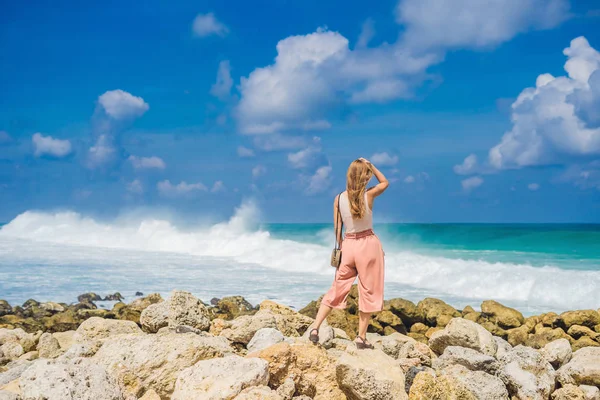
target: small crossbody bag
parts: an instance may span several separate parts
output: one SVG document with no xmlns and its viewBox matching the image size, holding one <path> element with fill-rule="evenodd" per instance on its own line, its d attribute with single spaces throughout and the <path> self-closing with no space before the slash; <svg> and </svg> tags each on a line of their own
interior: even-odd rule
<svg viewBox="0 0 600 400">
<path fill-rule="evenodd" d="M 338 242 L 338 236 L 337 231 L 334 226 L 335 234 L 335 239 L 334 248 L 331 255 L 331 266 L 335 268 L 339 267 L 341 263 L 342 254 L 341 247 L 341 243 Z M 340 202 L 341 192 L 338 196 L 338 204 L 336 218 L 336 226 L 339 226 L 340 232 L 340 237 L 343 229 L 343 220 L 341 219 Z"/>
</svg>

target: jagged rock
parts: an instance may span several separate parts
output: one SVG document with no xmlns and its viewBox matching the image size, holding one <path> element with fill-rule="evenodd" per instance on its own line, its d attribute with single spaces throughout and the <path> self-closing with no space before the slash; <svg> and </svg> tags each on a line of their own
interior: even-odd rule
<svg viewBox="0 0 600 400">
<path fill-rule="evenodd" d="M 583 348 L 588 347 L 600 347 L 600 343 L 597 342 L 589 337 L 585 336 L 584 336 L 572 342 L 571 346 L 573 351 L 576 351 Z"/>
<path fill-rule="evenodd" d="M 89 293 L 82 294 L 77 297 L 79 303 L 86 302 L 102 301 L 102 297 L 97 294 L 92 292 L 87 292 Z"/>
<path fill-rule="evenodd" d="M 295 384 L 293 380 L 294 379 L 288 378 L 277 388 L 277 394 L 282 397 L 283 400 L 290 400 L 292 399 L 296 389 L 295 388 Z"/>
<path fill-rule="evenodd" d="M 18 380 L 22 373 L 26 370 L 34 363 L 30 361 L 21 360 L 17 360 L 12 362 L 7 365 L 8 369 L 7 371 L 0 373 L 0 388 L 3 387 L 13 381 Z"/>
<path fill-rule="evenodd" d="M 56 332 L 51 335 L 58 341 L 59 345 L 62 350 L 66 350 L 70 348 L 74 342 L 74 337 L 75 331 L 67 331 L 63 332 Z"/>
<path fill-rule="evenodd" d="M 177 379 L 171 400 L 185 400 L 197 398 L 202 398 L 214 400 L 226 400 L 234 398 L 244 389 L 252 386 L 267 385 L 269 378 L 268 362 L 258 358 L 245 358 L 235 355 L 222 358 L 200 361 L 193 366 L 182 371 Z"/>
<path fill-rule="evenodd" d="M 164 301 L 159 293 L 153 293 L 145 297 L 136 299 L 129 304 L 119 303 L 115 304 L 112 311 L 118 319 L 129 320 L 140 324 L 141 313 L 148 307 L 153 304 L 159 303 Z"/>
<path fill-rule="evenodd" d="M 540 316 L 541 321 L 544 326 L 551 327 L 553 328 L 558 327 L 558 322 L 559 318 L 558 314 L 557 314 L 553 312 L 549 312 Z"/>
<path fill-rule="evenodd" d="M 66 311 L 52 315 L 52 316 L 44 320 L 44 329 L 49 332 L 61 332 L 78 329 L 77 328 L 81 321 L 81 317 L 78 316 L 75 311 L 71 309 L 67 309 Z"/>
<path fill-rule="evenodd" d="M 325 321 L 320 325 L 318 336 L 319 334 L 319 344 L 323 346 L 323 347 L 327 349 L 332 347 L 332 342 L 335 337 L 335 333 L 332 327 Z M 311 325 L 305 332 L 302 337 L 306 340 L 308 340 L 310 332 L 313 329 Z"/>
<path fill-rule="evenodd" d="M 427 366 L 431 366 L 432 362 L 435 357 L 435 355 L 428 346 L 423 343 L 415 341 L 407 341 L 401 348 L 398 354 L 398 358 L 418 359 L 421 365 Z"/>
<path fill-rule="evenodd" d="M 551 400 L 586 400 L 586 396 L 584 392 L 578 387 L 574 385 L 569 384 L 553 392 L 551 396 Z"/>
<path fill-rule="evenodd" d="M 557 324 L 566 330 L 573 325 L 580 325 L 585 326 L 593 329 L 595 325 L 600 324 L 600 313 L 594 310 L 577 310 L 575 311 L 568 311 L 560 314 Z"/>
<path fill-rule="evenodd" d="M 547 344 L 551 342 L 555 341 L 559 339 L 565 339 L 570 342 L 574 342 L 574 340 L 560 328 L 555 328 L 541 327 L 537 329 L 535 334 L 530 334 L 523 344 L 527 346 L 532 347 L 536 349 L 541 349 Z"/>
<path fill-rule="evenodd" d="M 42 309 L 51 313 L 56 313 L 65 311 L 65 307 L 57 303 L 53 302 L 47 302 L 43 303 L 40 303 L 38 307 Z"/>
<path fill-rule="evenodd" d="M 24 354 L 24 350 L 22 346 L 17 342 L 8 342 L 0 346 L 0 355 L 2 355 L 9 360 L 13 360 L 18 358 Z"/>
<path fill-rule="evenodd" d="M 472 371 L 461 365 L 456 365 L 449 367 L 442 372 L 443 375 L 450 376 L 460 383 L 465 388 L 478 400 L 508 400 L 509 396 L 508 392 L 502 380 L 497 377 L 481 371 Z"/>
<path fill-rule="evenodd" d="M 0 400 L 22 400 L 21 396 L 15 393 L 7 391 L 0 389 Z"/>
<path fill-rule="evenodd" d="M 269 386 L 276 388 L 283 384 L 289 377 L 294 380 L 297 395 L 305 395 L 315 399 L 330 400 L 342 400 L 347 399 L 337 385 L 335 373 L 336 359 L 320 346 L 315 346 L 310 343 L 302 341 L 291 344 L 284 342 L 280 343 L 248 356 L 261 358 L 269 362 Z"/>
<path fill-rule="evenodd" d="M 395 298 L 389 300 L 385 302 L 384 309 L 388 309 L 400 318 L 404 324 L 409 327 L 417 323 L 423 323 L 425 319 L 424 318 L 423 310 L 418 308 L 413 302 L 400 298 Z"/>
<path fill-rule="evenodd" d="M 327 318 L 327 322 L 328 322 L 330 326 L 344 330 L 352 340 L 356 337 L 358 328 L 358 316 L 349 314 L 344 310 L 337 309 L 333 309 Z"/>
<path fill-rule="evenodd" d="M 276 320 L 273 314 L 269 313 L 260 313 L 260 312 L 252 316 L 241 316 L 233 320 L 231 327 L 223 330 L 220 335 L 236 343 L 247 345 L 257 331 L 263 328 L 277 328 Z"/>
<path fill-rule="evenodd" d="M 87 341 L 92 341 L 106 338 L 111 336 L 125 334 L 144 334 L 138 326 L 138 325 L 131 321 L 121 320 L 113 320 L 96 317 L 92 317 L 82 323 L 77 329 L 73 337 L 74 342 L 80 343 Z"/>
<path fill-rule="evenodd" d="M 578 387 L 584 392 L 585 396 L 585 400 L 600 400 L 600 390 L 599 388 L 595 386 L 585 385 L 579 385 Z"/>
<path fill-rule="evenodd" d="M 254 307 L 242 296 L 228 296 L 230 297 L 225 297 L 219 300 L 216 305 L 217 307 L 226 318 L 223 319 L 233 319 L 241 315 L 253 314 L 255 311 Z"/>
<path fill-rule="evenodd" d="M 438 327 L 434 327 L 428 328 L 428 330 L 424 334 L 427 339 L 430 339 L 432 335 L 436 332 L 441 331 L 445 328 L 439 326 Z"/>
<path fill-rule="evenodd" d="M 408 336 L 398 333 L 390 334 L 392 335 L 383 336 L 367 333 L 367 340 L 375 346 L 373 347 L 380 349 L 386 354 L 393 358 L 399 358 L 400 352 L 404 345 L 410 342 L 416 342 L 414 339 Z"/>
<path fill-rule="evenodd" d="M 411 334 L 412 333 L 425 334 L 429 328 L 424 324 L 419 322 L 414 324 L 413 324 L 410 329 Z"/>
<path fill-rule="evenodd" d="M 414 378 L 409 393 L 409 400 L 479 400 L 471 391 L 457 379 L 450 375 L 445 375 L 437 376 L 428 372 L 419 372 Z"/>
<path fill-rule="evenodd" d="M 505 329 L 515 328 L 521 326 L 524 322 L 524 317 L 520 312 L 512 308 L 503 305 L 493 300 L 487 300 L 482 303 L 481 308 L 483 314 L 492 322 Z"/>
<path fill-rule="evenodd" d="M 26 332 L 21 328 L 11 329 L 6 329 L 2 328 L 0 331 L 0 346 L 10 342 L 16 342 L 20 344 L 24 352 L 28 352 L 34 350 L 36 345 L 35 343 L 36 341 L 34 335 Z"/>
<path fill-rule="evenodd" d="M 19 381 L 22 392 L 23 400 L 54 399 L 105 400 L 122 400 L 122 395 L 114 379 L 102 367 L 87 359 L 78 359 L 71 362 L 65 363 L 48 360 L 41 360 L 36 362 L 22 374 Z"/>
<path fill-rule="evenodd" d="M 495 336 L 494 337 L 494 341 L 496 342 L 497 346 L 497 350 L 495 356 L 497 359 L 499 358 L 508 352 L 512 350 L 512 346 L 505 340 L 499 337 Z"/>
<path fill-rule="evenodd" d="M 577 325 L 573 325 L 568 329 L 567 333 L 572 337 L 576 339 L 577 339 L 583 336 L 587 336 L 596 341 L 599 336 L 600 338 L 600 333 L 597 333 L 593 330 L 585 326 Z"/>
<path fill-rule="evenodd" d="M 585 347 L 574 352 L 570 361 L 561 367 L 557 372 L 557 379 L 561 385 L 571 384 L 584 385 L 600 386 L 600 348 L 596 347 Z"/>
<path fill-rule="evenodd" d="M 164 327 L 168 326 L 169 306 L 167 302 L 163 301 L 152 304 L 147 307 L 141 312 L 140 319 L 140 323 L 142 327 L 145 332 L 154 333 L 158 332 L 158 330 Z"/>
<path fill-rule="evenodd" d="M 5 315 L 11 314 L 13 313 L 13 309 L 8 302 L 4 300 L 0 300 L 0 317 L 1 317 Z"/>
<path fill-rule="evenodd" d="M 550 363 L 537 351 L 531 348 L 520 345 L 500 358 L 501 367 L 497 374 L 506 384 L 510 394 L 519 398 L 537 400 L 546 400 L 555 387 L 555 380 L 556 374 Z"/>
<path fill-rule="evenodd" d="M 523 325 L 519 327 L 507 330 L 507 339 L 508 343 L 512 346 L 516 346 L 520 344 L 524 344 L 528 339 L 531 329 L 528 325 Z"/>
<path fill-rule="evenodd" d="M 255 386 L 253 387 L 249 387 L 241 391 L 239 395 L 234 398 L 234 400 L 284 400 L 284 398 L 276 391 L 271 390 L 268 386 Z"/>
<path fill-rule="evenodd" d="M 433 326 L 442 325 L 446 325 L 453 317 L 460 317 L 461 314 L 455 309 L 441 300 L 433 298 L 427 298 L 417 303 L 417 308 L 424 316 L 426 322 Z"/>
<path fill-rule="evenodd" d="M 435 332 L 431 337 L 429 341 L 430 348 L 437 354 L 442 354 L 447 346 L 458 346 L 470 348 L 491 356 L 495 356 L 497 349 L 497 345 L 491 334 L 481 326 L 471 321 L 466 320 L 462 318 L 453 318 L 445 328 L 441 331 Z"/>
<path fill-rule="evenodd" d="M 139 400 L 161 400 L 160 396 L 153 390 L 151 389 L 147 391 L 144 394 Z"/>
<path fill-rule="evenodd" d="M 389 326 L 394 330 L 403 334 L 407 333 L 406 327 L 400 317 L 399 317 L 390 311 L 385 310 L 378 313 L 375 317 L 375 319 L 384 326 Z"/>
<path fill-rule="evenodd" d="M 193 333 L 177 334 L 173 332 L 160 335 L 144 335 L 134 334 L 109 337 L 93 357 L 94 362 L 104 367 L 112 374 L 118 377 L 125 375 L 136 378 L 142 386 L 152 388 L 162 397 L 167 397 L 173 390 L 177 376 L 182 370 L 191 366 L 202 360 L 228 355 L 233 352 L 226 339 L 221 337 L 200 336 Z M 131 381 L 134 386 L 139 384 L 131 377 Z M 125 390 L 130 391 L 125 386 Z"/>
<path fill-rule="evenodd" d="M 354 350 L 350 349 L 340 357 L 336 366 L 336 375 L 338 384 L 349 400 L 367 400 L 404 399 L 408 398 L 405 391 L 405 375 L 395 361 L 380 350 Z"/>
<path fill-rule="evenodd" d="M 113 293 L 115 294 L 110 294 L 106 296 L 101 300 L 105 301 L 120 301 L 124 299 L 124 297 L 118 292 Z"/>
<path fill-rule="evenodd" d="M 209 314 L 205 305 L 198 299 L 188 292 L 180 291 L 173 291 L 169 300 L 168 301 L 169 307 L 168 326 L 175 327 L 179 325 L 186 325 L 204 331 L 208 331 L 210 324 Z"/>
<path fill-rule="evenodd" d="M 57 339 L 50 333 L 46 332 L 40 338 L 37 347 L 39 357 L 53 359 L 61 355 L 64 351 L 61 347 Z"/>
<path fill-rule="evenodd" d="M 560 368 L 560 367 L 571 360 L 572 354 L 571 346 L 568 340 L 564 339 L 559 339 L 545 345 L 540 351 L 543 357 L 556 369 Z"/>
<path fill-rule="evenodd" d="M 433 370 L 442 371 L 454 365 L 460 365 L 472 371 L 483 371 L 489 374 L 494 375 L 501 365 L 494 357 L 483 354 L 475 350 L 469 348 L 454 346 L 448 346 L 440 357 L 434 359 L 432 363 Z"/>
<path fill-rule="evenodd" d="M 254 335 L 250 341 L 247 346 L 248 352 L 252 352 L 259 351 L 270 346 L 283 341 L 284 340 L 284 336 L 281 332 L 276 329 L 272 328 L 262 328 L 257 331 Z"/>
<path fill-rule="evenodd" d="M 288 337 L 295 337 L 302 336 L 313 322 L 311 318 L 301 314 L 288 307 L 269 300 L 265 300 L 260 304 L 258 313 L 269 313 L 274 316 L 278 330 Z"/>
<path fill-rule="evenodd" d="M 411 365 L 405 369 L 403 367 L 401 363 L 401 367 L 405 373 L 405 392 L 410 394 L 410 389 L 413 383 L 415 378 L 418 374 L 422 372 L 427 373 L 435 377 L 436 373 L 429 367 Z"/>
<path fill-rule="evenodd" d="M 230 321 L 218 318 L 216 318 L 211 321 L 211 326 L 209 330 L 209 333 L 214 336 L 219 336 L 223 330 L 231 327 L 232 325 L 232 321 Z"/>
</svg>

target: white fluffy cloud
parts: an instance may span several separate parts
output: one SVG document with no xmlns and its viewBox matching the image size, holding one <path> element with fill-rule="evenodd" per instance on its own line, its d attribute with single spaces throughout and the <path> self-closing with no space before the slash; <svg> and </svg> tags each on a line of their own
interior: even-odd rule
<svg viewBox="0 0 600 400">
<path fill-rule="evenodd" d="M 35 133 L 32 137 L 32 141 L 35 157 L 49 156 L 57 158 L 62 158 L 68 156 L 72 151 L 72 147 L 69 140 L 64 140 L 56 139 L 50 136 L 44 136 L 40 133 Z"/>
<path fill-rule="evenodd" d="M 471 154 L 465 158 L 462 164 L 455 165 L 453 169 L 456 174 L 462 175 L 466 175 L 470 174 L 475 173 L 478 165 L 477 162 L 477 157 L 475 154 Z"/>
<path fill-rule="evenodd" d="M 598 111 L 591 106 L 599 102 L 600 92 L 597 79 L 600 73 L 600 53 L 591 47 L 585 37 L 577 37 L 564 52 L 568 59 L 565 65 L 567 76 L 555 77 L 549 74 L 542 74 L 537 78 L 536 86 L 523 90 L 512 106 L 513 128 L 505 134 L 500 142 L 490 150 L 488 160 L 491 166 L 497 169 L 521 168 L 529 166 L 553 164 L 566 164 L 575 159 L 600 155 L 600 127 L 596 126 Z"/>
<path fill-rule="evenodd" d="M 127 183 L 126 188 L 126 189 L 129 193 L 136 194 L 142 194 L 144 191 L 143 185 L 141 181 L 137 179 L 136 179 L 131 182 Z"/>
<path fill-rule="evenodd" d="M 241 98 L 235 113 L 240 131 L 246 134 L 264 134 L 301 129 L 318 121 L 327 122 L 336 111 L 354 103 L 379 103 L 412 96 L 414 88 L 427 79 L 427 68 L 444 60 L 446 50 L 464 48 L 478 49 L 500 44 L 523 32 L 556 26 L 568 16 L 569 0 L 493 0 L 483 3 L 478 0 L 400 0 L 397 10 L 397 21 L 404 27 L 396 43 L 384 43 L 376 47 L 367 47 L 374 34 L 374 29 L 369 21 L 365 25 L 356 47 L 350 50 L 348 39 L 339 33 L 321 29 L 306 35 L 291 36 L 277 42 L 277 55 L 273 64 L 253 70 L 248 77 L 242 77 L 240 85 Z"/>
<path fill-rule="evenodd" d="M 149 109 L 149 105 L 140 97 L 135 96 L 123 90 L 118 89 L 116 90 L 107 91 L 98 98 L 98 102 L 107 115 L 117 120 L 133 119 L 141 116 Z"/>
<path fill-rule="evenodd" d="M 102 134 L 97 139 L 95 144 L 89 148 L 86 162 L 87 168 L 94 169 L 103 167 L 113 163 L 117 160 L 119 152 L 114 142 L 114 137 L 106 134 Z"/>
<path fill-rule="evenodd" d="M 318 168 L 314 174 L 309 178 L 308 185 L 305 191 L 308 194 L 316 194 L 322 192 L 328 188 L 331 183 L 331 179 L 332 167 L 328 165 Z"/>
<path fill-rule="evenodd" d="M 308 169 L 317 167 L 327 163 L 327 159 L 321 150 L 320 141 L 320 137 L 314 137 L 311 145 L 304 149 L 297 152 L 288 154 L 287 159 L 293 169 Z"/>
<path fill-rule="evenodd" d="M 244 147 L 245 146 L 238 146 L 237 151 L 238 156 L 241 157 L 254 157 L 255 155 L 254 151 L 252 149 Z"/>
<path fill-rule="evenodd" d="M 166 169 L 166 163 L 160 158 L 155 156 L 147 157 L 139 157 L 132 155 L 128 158 L 132 165 L 136 169 Z"/>
<path fill-rule="evenodd" d="M 165 180 L 157 183 L 157 187 L 159 194 L 165 197 L 179 197 L 191 194 L 195 192 L 204 192 L 209 191 L 207 187 L 201 183 L 188 183 L 182 180 L 179 184 L 175 185 L 170 182 L 170 180 Z"/>
<path fill-rule="evenodd" d="M 195 35 L 201 37 L 205 37 L 215 35 L 223 37 L 227 35 L 229 31 L 228 27 L 221 22 L 215 17 L 214 13 L 210 12 L 212 13 L 200 14 L 197 15 L 193 22 L 192 29 Z"/>
<path fill-rule="evenodd" d="M 484 181 L 481 177 L 477 176 L 475 176 L 463 180 L 461 181 L 461 185 L 464 191 L 468 192 L 475 188 L 476 188 L 482 185 Z"/>
<path fill-rule="evenodd" d="M 211 88 L 210 93 L 221 100 L 226 100 L 230 95 L 231 89 L 233 85 L 233 80 L 231 76 L 231 68 L 229 60 L 225 60 L 220 62 L 217 74 L 217 79 L 215 83 Z"/>
<path fill-rule="evenodd" d="M 386 166 L 390 166 L 395 165 L 398 161 L 398 156 L 396 155 L 390 155 L 386 152 L 381 152 L 383 153 L 376 153 L 371 156 L 369 161 L 376 165 Z"/>
</svg>

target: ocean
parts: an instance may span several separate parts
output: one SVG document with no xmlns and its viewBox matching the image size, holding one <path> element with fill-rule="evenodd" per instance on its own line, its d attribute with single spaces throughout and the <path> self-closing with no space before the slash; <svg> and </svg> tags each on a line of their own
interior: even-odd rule
<svg viewBox="0 0 600 400">
<path fill-rule="evenodd" d="M 138 291 L 145 293 L 159 292 L 166 297 L 172 289 L 188 290 L 207 302 L 214 297 L 242 295 L 254 304 L 268 298 L 299 309 L 328 290 L 335 270 L 328 265 L 333 239 L 332 224 L 263 224 L 257 219 L 258 211 L 252 203 L 243 203 L 229 221 L 203 226 L 180 226 L 170 220 L 150 217 L 120 218 L 110 222 L 96 220 L 74 212 L 25 212 L 0 228 L 0 297 L 15 305 L 31 298 L 41 301 L 75 302 L 78 294 L 92 291 L 102 295 L 119 292 L 130 301 Z M 401 297 L 415 301 L 428 297 L 441 298 L 459 309 L 469 304 L 477 309 L 483 299 L 493 299 L 517 308 L 526 314 L 584 308 L 600 308 L 600 225 L 444 224 L 388 224 L 375 224 L 375 230 L 384 245 L 386 264 L 385 298 Z"/>
</svg>

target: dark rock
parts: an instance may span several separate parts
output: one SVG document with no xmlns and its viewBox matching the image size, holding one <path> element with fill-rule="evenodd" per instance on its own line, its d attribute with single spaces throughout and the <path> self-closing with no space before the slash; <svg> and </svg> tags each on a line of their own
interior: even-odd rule
<svg viewBox="0 0 600 400">
<path fill-rule="evenodd" d="M 460 312 L 455 309 L 441 300 L 433 298 L 426 298 L 417 304 L 417 309 L 421 311 L 427 324 L 431 326 L 436 326 L 440 325 L 445 326 L 452 318 L 461 316 Z"/>
<path fill-rule="evenodd" d="M 0 317 L 6 315 L 14 313 L 12 308 L 8 302 L 4 300 L 0 300 Z"/>
<path fill-rule="evenodd" d="M 220 299 L 219 299 L 215 297 L 210 300 L 210 304 L 214 306 L 217 305 Z"/>
<path fill-rule="evenodd" d="M 73 310 L 68 310 L 61 313 L 56 314 L 44 320 L 45 331 L 53 333 L 54 332 L 63 332 L 71 330 L 76 330 L 79 325 L 82 321 L 81 317 L 78 317 Z"/>
<path fill-rule="evenodd" d="M 106 301 L 120 301 L 124 299 L 124 297 L 118 292 L 113 293 L 115 294 L 111 294 L 107 296 L 102 300 Z"/>
<path fill-rule="evenodd" d="M 88 302 L 101 301 L 102 297 L 95 293 L 91 292 L 83 294 L 82 294 L 78 296 L 78 302 Z"/>
<path fill-rule="evenodd" d="M 138 291 L 135 293 L 135 296 L 143 296 L 143 293 Z"/>
<path fill-rule="evenodd" d="M 400 298 L 395 298 L 389 300 L 384 303 L 384 310 L 389 310 L 399 317 L 401 319 L 405 326 L 409 327 L 416 323 L 424 323 L 424 315 L 422 310 L 417 308 L 417 306 L 413 303 L 411 301 Z"/>
<path fill-rule="evenodd" d="M 219 311 L 218 314 L 222 314 L 228 317 L 223 319 L 233 319 L 241 315 L 245 315 L 252 314 L 256 311 L 252 305 L 241 296 L 229 296 L 223 298 L 218 301 L 216 307 Z"/>
<path fill-rule="evenodd" d="M 27 309 L 32 307 L 34 306 L 38 306 L 40 303 L 33 299 L 29 299 L 22 305 L 23 309 Z"/>
<path fill-rule="evenodd" d="M 314 319 L 316 317 L 318 310 L 320 302 L 316 301 L 312 301 L 303 308 L 299 310 L 299 313 L 305 315 Z"/>
</svg>

